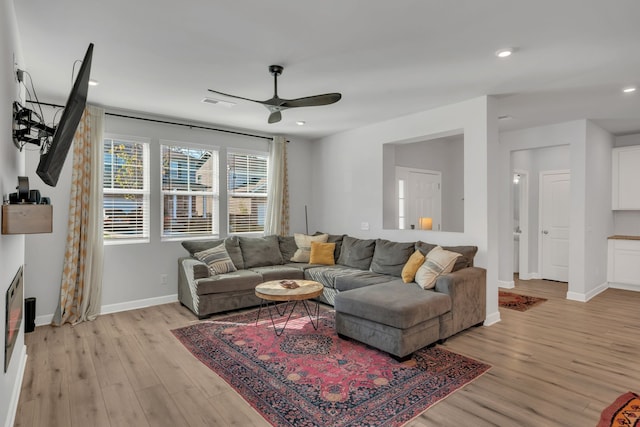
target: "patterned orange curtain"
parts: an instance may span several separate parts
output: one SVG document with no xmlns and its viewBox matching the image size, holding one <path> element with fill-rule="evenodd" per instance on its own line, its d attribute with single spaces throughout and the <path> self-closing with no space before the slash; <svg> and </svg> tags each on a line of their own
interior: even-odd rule
<svg viewBox="0 0 640 427">
<path fill-rule="evenodd" d="M 102 183 L 101 164 L 104 109 L 89 106 L 85 110 L 74 137 L 73 146 L 73 164 L 67 235 L 59 304 L 51 324 L 58 326 L 67 323 L 76 323 L 88 320 L 94 320 L 100 310 L 102 279 L 103 254 L 102 223 Z"/>
</svg>

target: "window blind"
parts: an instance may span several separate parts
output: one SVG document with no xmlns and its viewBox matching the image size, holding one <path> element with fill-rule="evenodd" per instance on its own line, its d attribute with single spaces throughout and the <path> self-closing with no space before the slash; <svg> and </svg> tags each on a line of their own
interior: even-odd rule
<svg viewBox="0 0 640 427">
<path fill-rule="evenodd" d="M 268 184 L 268 156 L 264 155 L 235 152 L 228 152 L 227 161 L 228 225 L 230 234 L 257 232 L 264 232 Z"/>
</svg>

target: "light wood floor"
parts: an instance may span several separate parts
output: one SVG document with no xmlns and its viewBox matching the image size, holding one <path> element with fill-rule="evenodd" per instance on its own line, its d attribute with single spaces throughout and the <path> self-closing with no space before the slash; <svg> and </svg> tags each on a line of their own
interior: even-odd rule
<svg viewBox="0 0 640 427">
<path fill-rule="evenodd" d="M 625 391 L 640 391 L 640 292 L 609 289 L 585 304 L 564 299 L 567 284 L 533 280 L 516 282 L 515 292 L 548 298 L 546 302 L 526 312 L 500 309 L 502 321 L 490 327 L 473 328 L 449 339 L 444 345 L 447 349 L 481 360 L 493 366 L 487 373 L 432 407 L 408 425 L 413 427 L 436 426 L 595 426 L 603 408 Z M 171 329 L 197 322 L 192 314 L 177 303 L 103 316 L 92 322 L 58 328 L 44 326 L 27 335 L 28 359 L 15 426 L 155 426 L 268 426 L 266 422 L 220 378 L 193 357 L 170 333 Z"/>
</svg>

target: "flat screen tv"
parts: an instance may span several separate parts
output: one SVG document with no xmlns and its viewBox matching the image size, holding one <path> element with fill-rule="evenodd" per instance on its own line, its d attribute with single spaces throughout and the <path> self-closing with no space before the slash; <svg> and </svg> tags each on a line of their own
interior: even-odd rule
<svg viewBox="0 0 640 427">
<path fill-rule="evenodd" d="M 48 147 L 43 147 L 43 151 L 36 171 L 38 175 L 47 185 L 55 187 L 58 181 L 63 166 L 85 107 L 87 98 L 93 49 L 92 42 L 88 47 L 81 66 L 69 96 L 63 112 L 52 139 Z"/>
</svg>

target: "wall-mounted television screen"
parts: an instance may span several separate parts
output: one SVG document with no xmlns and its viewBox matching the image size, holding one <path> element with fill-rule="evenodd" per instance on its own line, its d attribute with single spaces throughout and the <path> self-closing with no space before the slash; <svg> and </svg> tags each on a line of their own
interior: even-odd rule
<svg viewBox="0 0 640 427">
<path fill-rule="evenodd" d="M 48 147 L 43 147 L 43 151 L 36 171 L 38 175 L 47 185 L 56 186 L 63 166 L 74 137 L 78 125 L 86 105 L 90 75 L 93 47 L 92 42 L 88 47 L 81 66 L 71 91 L 59 122 L 56 127 L 54 135 Z"/>
</svg>

